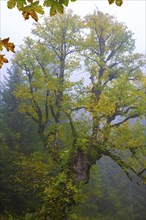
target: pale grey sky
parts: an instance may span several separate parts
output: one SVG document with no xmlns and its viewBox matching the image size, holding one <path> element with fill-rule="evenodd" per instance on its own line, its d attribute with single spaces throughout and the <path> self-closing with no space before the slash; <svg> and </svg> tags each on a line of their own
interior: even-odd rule
<svg viewBox="0 0 146 220">
<path fill-rule="evenodd" d="M 91 1 L 85 0 L 77 0 L 76 2 L 70 3 L 68 8 L 70 8 L 77 14 L 83 16 L 94 11 L 97 6 L 100 11 L 108 13 L 115 16 L 120 22 L 124 22 L 129 29 L 134 33 L 134 37 L 136 40 L 136 51 L 142 53 L 146 53 L 146 0 L 124 0 L 122 7 L 118 7 L 115 5 L 109 5 L 107 0 L 94 0 L 96 1 L 90 0 Z M 8 1 L 0 0 L 0 37 L 3 38 L 10 37 L 10 41 L 14 42 L 16 46 L 17 51 L 18 46 L 23 43 L 24 37 L 31 35 L 31 28 L 34 21 L 31 19 L 25 21 L 20 12 L 16 9 L 9 10 L 6 5 Z M 10 66 L 10 64 L 7 64 L 2 67 L 1 71 L 1 75 L 6 74 L 6 68 Z M 13 54 L 11 53 L 6 53 L 6 57 L 10 59 Z M 49 14 L 49 9 L 45 10 L 45 15 Z"/>
</svg>

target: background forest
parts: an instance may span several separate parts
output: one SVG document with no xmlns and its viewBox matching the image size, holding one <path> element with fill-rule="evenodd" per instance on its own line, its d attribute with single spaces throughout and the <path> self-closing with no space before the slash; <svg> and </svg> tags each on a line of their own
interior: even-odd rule
<svg viewBox="0 0 146 220">
<path fill-rule="evenodd" d="M 145 158 L 145 127 L 144 123 L 145 103 L 145 76 L 143 72 L 146 61 L 143 54 L 134 53 L 135 43 L 131 33 L 124 24 L 120 23 L 113 17 L 96 10 L 93 14 L 88 15 L 83 19 L 69 11 L 63 15 L 58 15 L 52 18 L 45 17 L 42 23 L 35 24 L 32 30 L 32 38 L 26 38 L 14 57 L 12 66 L 8 71 L 8 76 L 1 84 L 1 131 L 0 135 L 1 161 L 0 188 L 1 212 L 0 216 L 2 220 L 18 219 L 35 220 L 68 220 L 84 219 L 99 220 L 144 220 L 146 215 L 145 210 L 146 205 L 145 194 L 145 173 L 146 169 Z"/>
</svg>

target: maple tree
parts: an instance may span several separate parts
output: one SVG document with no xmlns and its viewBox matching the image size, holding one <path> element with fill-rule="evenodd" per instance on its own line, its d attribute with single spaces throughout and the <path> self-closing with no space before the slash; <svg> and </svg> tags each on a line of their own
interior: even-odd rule
<svg viewBox="0 0 146 220">
<path fill-rule="evenodd" d="M 57 212 L 58 219 L 66 219 L 71 206 L 76 203 L 74 196 L 79 188 L 81 183 L 87 183 L 89 179 L 90 168 L 102 157 L 109 157 L 120 166 L 131 180 L 136 176 L 145 181 L 144 174 L 146 169 L 145 160 L 145 140 L 144 127 L 140 121 L 144 114 L 145 110 L 144 100 L 145 96 L 144 89 L 145 78 L 142 71 L 142 67 L 146 64 L 145 58 L 142 54 L 134 53 L 135 42 L 132 37 L 132 33 L 128 30 L 126 26 L 120 23 L 113 17 L 96 10 L 93 15 L 88 15 L 84 20 L 70 11 L 62 16 L 58 16 L 50 18 L 45 18 L 43 23 L 36 23 L 32 32 L 35 36 L 35 40 L 26 37 L 24 44 L 17 53 L 13 62 L 18 68 L 22 81 L 21 85 L 18 85 L 14 93 L 19 103 L 19 110 L 36 122 L 42 142 L 56 168 L 55 174 L 52 178 L 52 184 L 46 187 L 45 196 L 45 208 L 47 214 L 53 219 Z M 71 80 L 71 75 L 80 70 L 80 66 L 89 76 L 90 83 L 86 86 L 83 79 L 76 81 Z M 138 123 L 133 123 L 130 119 L 136 119 Z M 61 187 L 68 190 L 61 191 Z"/>
<path fill-rule="evenodd" d="M 27 0 L 8 0 L 7 3 L 7 7 L 10 9 L 17 7 L 18 10 L 21 11 L 23 16 L 26 21 L 27 18 L 28 20 L 30 16 L 36 21 L 38 21 L 38 14 L 44 14 L 44 8 L 46 7 L 50 7 L 50 16 L 54 16 L 57 13 L 63 14 L 64 12 L 64 7 L 67 7 L 70 1 L 73 2 L 77 1 L 75 0 L 44 0 L 43 3 L 43 7 L 41 3 L 41 1 Z M 14 52 L 15 45 L 12 43 L 8 43 L 9 39 L 10 38 L 1 39 L 0 37 L 0 51 L 2 51 L 4 47 L 5 48 L 6 48 L 8 52 L 9 50 L 13 52 Z M 4 57 L 4 55 L 0 54 L 0 68 L 1 68 L 3 64 L 8 62 L 7 58 Z M 109 4 L 113 4 L 114 2 L 117 6 L 121 6 L 123 2 L 122 0 L 108 0 Z"/>
</svg>

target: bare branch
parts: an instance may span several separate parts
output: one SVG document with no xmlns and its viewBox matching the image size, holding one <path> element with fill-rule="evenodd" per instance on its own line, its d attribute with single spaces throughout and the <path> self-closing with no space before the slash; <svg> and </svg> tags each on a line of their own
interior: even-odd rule
<svg viewBox="0 0 146 220">
<path fill-rule="evenodd" d="M 130 180 L 132 181 L 133 179 L 132 175 L 130 173 L 131 170 L 134 174 L 142 179 L 143 179 L 142 175 L 141 177 L 141 172 L 143 173 L 145 171 L 141 171 L 140 173 L 138 173 L 128 164 L 118 156 L 114 154 L 110 151 L 105 148 L 101 148 L 97 150 L 101 153 L 99 154 L 102 154 L 108 156 L 120 166 Z"/>
<path fill-rule="evenodd" d="M 29 115 L 29 118 L 31 118 L 38 124 L 39 124 L 39 120 L 38 122 L 37 117 L 36 119 L 33 115 L 26 111 L 25 113 L 28 117 Z"/>
<path fill-rule="evenodd" d="M 144 169 L 140 171 L 137 175 L 141 177 L 146 170 L 146 168 L 144 168 Z"/>
<path fill-rule="evenodd" d="M 85 107 L 83 105 L 82 107 L 78 107 L 71 109 L 70 108 L 71 112 L 81 110 L 79 109 L 84 109 Z"/>
<path fill-rule="evenodd" d="M 122 121 L 115 124 L 111 125 L 111 127 L 118 127 L 122 124 L 130 119 L 135 118 L 139 116 L 138 114 L 135 114 L 127 117 Z"/>
</svg>

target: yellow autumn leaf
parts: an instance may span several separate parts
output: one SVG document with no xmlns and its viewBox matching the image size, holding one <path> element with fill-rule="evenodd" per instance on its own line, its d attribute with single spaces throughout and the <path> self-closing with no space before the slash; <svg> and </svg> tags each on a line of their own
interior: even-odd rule
<svg viewBox="0 0 146 220">
<path fill-rule="evenodd" d="M 109 4 L 113 4 L 115 1 L 116 0 L 108 0 Z"/>
<path fill-rule="evenodd" d="M 116 0 L 116 4 L 117 6 L 121 6 L 123 3 L 123 1 L 121 0 Z"/>
<path fill-rule="evenodd" d="M 0 43 L 0 51 L 2 51 L 3 50 L 2 43 Z"/>
<path fill-rule="evenodd" d="M 33 2 L 29 5 L 25 7 L 23 7 L 22 12 L 23 10 L 22 14 L 25 19 L 25 20 L 30 18 L 28 17 L 30 16 L 36 21 L 38 21 L 38 17 L 37 13 L 41 14 L 45 14 L 44 13 L 43 9 L 41 5 L 39 5 L 39 1 L 35 1 L 37 2 Z"/>
<path fill-rule="evenodd" d="M 29 13 L 27 11 L 23 11 L 22 14 L 25 19 L 25 20 L 29 19 Z"/>
<path fill-rule="evenodd" d="M 4 57 L 5 56 L 0 54 L 0 69 L 2 67 L 3 63 L 8 63 L 8 60 Z"/>
<path fill-rule="evenodd" d="M 25 19 L 25 20 L 29 19 L 29 15 L 30 16 L 36 21 L 38 21 L 38 16 L 36 12 L 34 11 L 36 10 L 34 10 L 29 7 L 25 7 L 25 8 L 22 13 L 22 14 Z"/>
<path fill-rule="evenodd" d="M 9 38 L 4 38 L 6 39 L 0 40 L 0 50 L 2 50 L 2 47 L 5 47 L 7 51 L 9 51 L 16 52 L 14 51 L 15 45 L 11 42 L 9 42 Z"/>
</svg>

